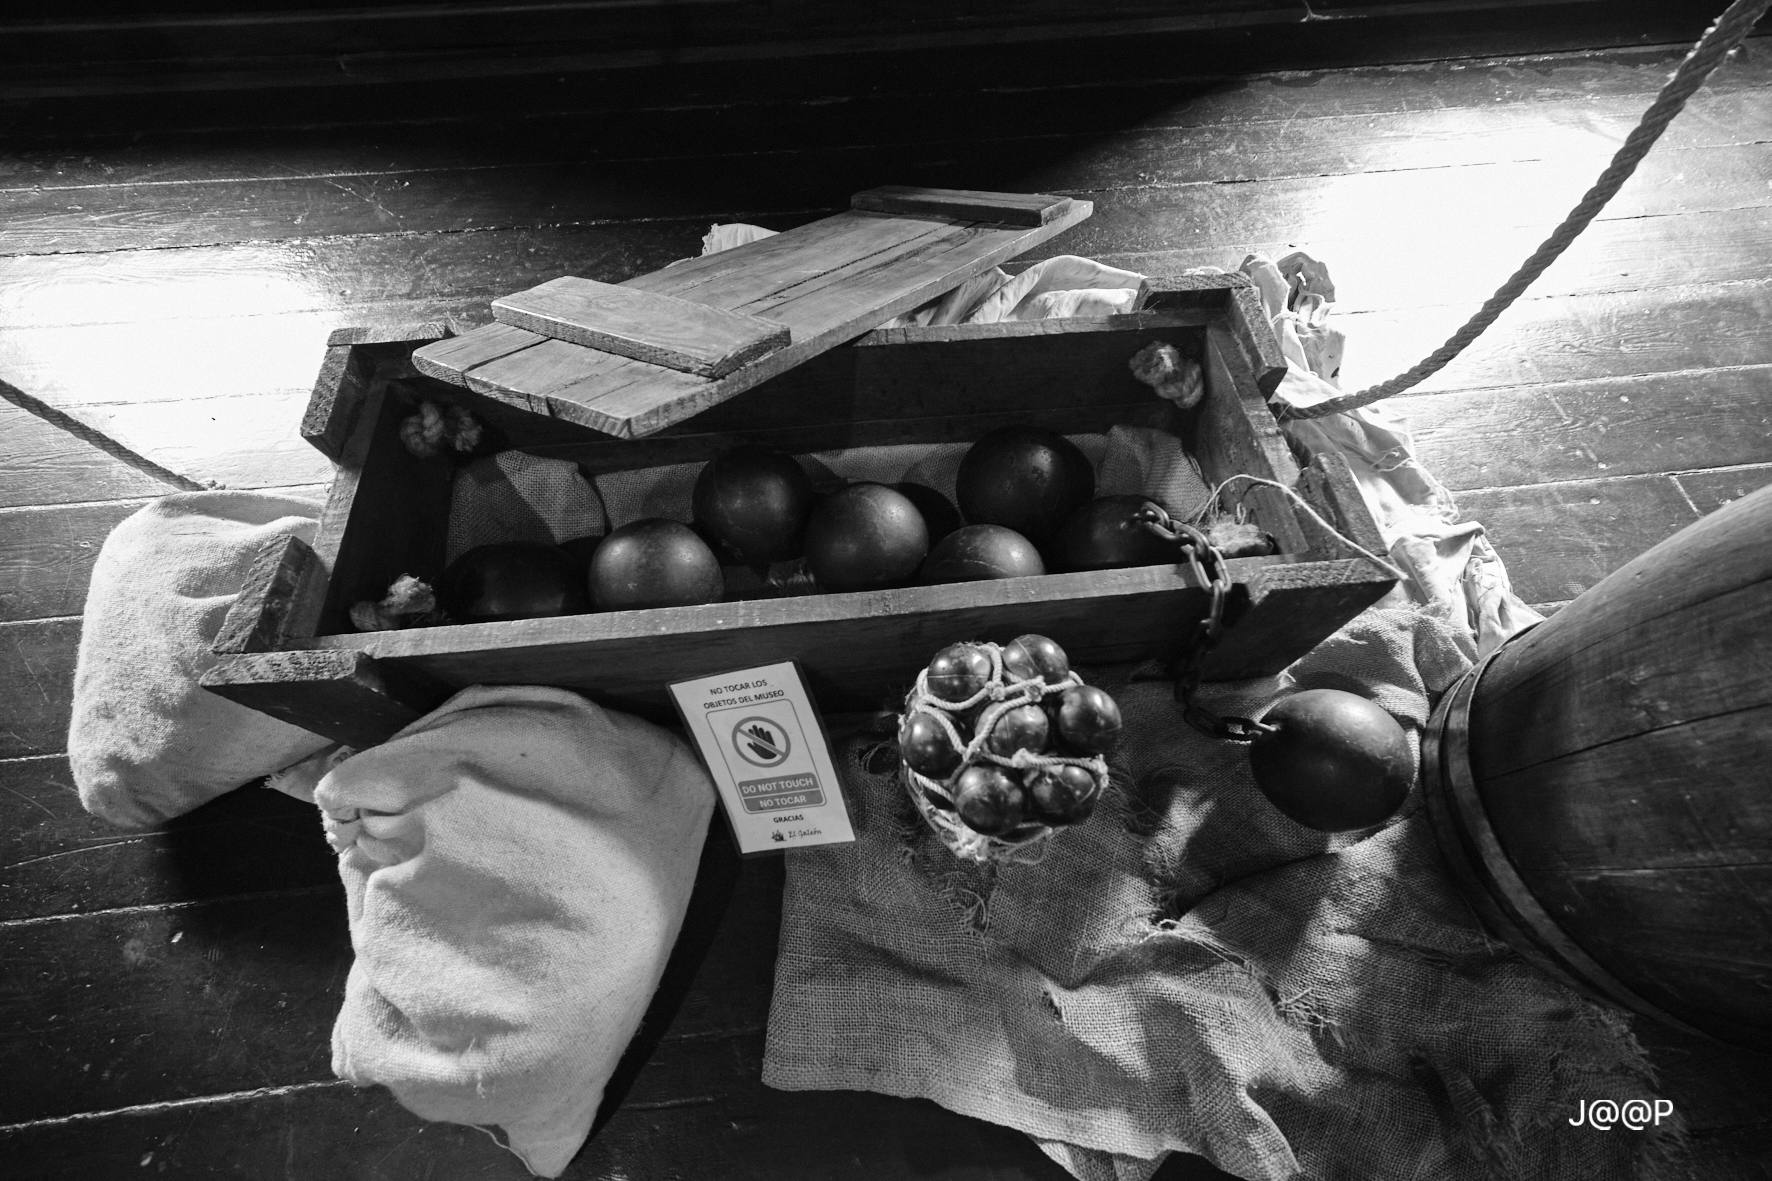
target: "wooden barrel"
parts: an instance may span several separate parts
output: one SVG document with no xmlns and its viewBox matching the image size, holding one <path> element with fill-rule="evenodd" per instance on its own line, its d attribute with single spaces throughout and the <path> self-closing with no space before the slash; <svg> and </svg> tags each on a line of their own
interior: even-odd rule
<svg viewBox="0 0 1772 1181">
<path fill-rule="evenodd" d="M 1772 486 L 1722 508 L 1642 555 L 1472 669 L 1441 701 L 1424 740 L 1423 765 L 1428 810 L 1448 864 L 1485 924 L 1527 957 L 1586 993 L 1733 1043 L 1772 1051 Z"/>
</svg>

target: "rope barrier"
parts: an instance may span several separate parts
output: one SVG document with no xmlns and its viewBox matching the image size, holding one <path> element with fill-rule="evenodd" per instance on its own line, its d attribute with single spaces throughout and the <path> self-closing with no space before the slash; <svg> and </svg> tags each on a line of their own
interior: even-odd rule
<svg viewBox="0 0 1772 1181">
<path fill-rule="evenodd" d="M 1727 55 L 1740 45 L 1772 4 L 1772 0 L 1735 0 L 1697 43 L 1648 108 L 1600 177 L 1548 238 L 1490 298 L 1475 315 L 1434 352 L 1407 371 L 1382 383 L 1307 407 L 1285 407 L 1280 413 L 1287 419 L 1312 419 L 1362 407 L 1412 388 L 1442 368 L 1482 334 L 1577 237 L 1623 185 L 1672 120 Z"/>
<path fill-rule="evenodd" d="M 207 486 L 161 466 L 100 431 L 6 382 L 0 379 L 0 397 L 143 473 L 179 489 L 187 491 L 206 491 Z"/>
</svg>

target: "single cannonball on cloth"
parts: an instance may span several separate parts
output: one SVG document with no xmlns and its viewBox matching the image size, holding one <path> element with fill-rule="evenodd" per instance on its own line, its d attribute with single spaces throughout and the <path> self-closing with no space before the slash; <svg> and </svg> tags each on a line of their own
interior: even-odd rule
<svg viewBox="0 0 1772 1181">
<path fill-rule="evenodd" d="M 1099 791 L 1095 775 L 1086 768 L 1069 764 L 1056 764 L 1032 768 L 1025 774 L 1025 786 L 1032 813 L 1035 818 L 1054 825 L 1068 825 L 1080 823 L 1092 814 Z"/>
<path fill-rule="evenodd" d="M 669 607 L 715 602 L 724 595 L 724 581 L 719 562 L 711 549 L 689 526 L 676 521 L 653 518 L 632 522 L 612 531 L 595 550 L 590 563 L 589 584 L 592 599 L 600 609 L 611 610 Z"/>
<path fill-rule="evenodd" d="M 1002 758 L 1012 758 L 1016 751 L 1024 749 L 1036 754 L 1041 752 L 1048 746 L 1050 725 L 1048 717 L 1044 710 L 1036 704 L 1027 704 L 1010 708 L 998 716 L 985 740 L 985 748 Z"/>
<path fill-rule="evenodd" d="M 933 548 L 921 568 L 921 581 L 928 583 L 946 583 L 1043 575 L 1046 571 L 1038 550 L 1026 538 L 1010 529 L 995 525 L 970 525 L 956 530 Z"/>
<path fill-rule="evenodd" d="M 928 665 L 925 681 L 929 692 L 940 700 L 956 704 L 970 699 L 992 681 L 993 665 L 989 654 L 974 644 L 952 644 L 938 652 Z"/>
<path fill-rule="evenodd" d="M 927 711 L 914 711 L 901 721 L 898 737 L 902 761 L 913 770 L 932 779 L 943 780 L 960 766 L 963 753 L 955 746 L 937 717 Z"/>
<path fill-rule="evenodd" d="M 1119 741 L 1123 723 L 1120 709 L 1112 697 L 1100 688 L 1088 684 L 1067 689 L 1058 702 L 1054 718 L 1059 744 L 1063 750 L 1080 754 L 1106 754 L 1112 751 Z"/>
<path fill-rule="evenodd" d="M 693 520 L 729 547 L 743 564 L 763 564 L 797 557 L 800 551 L 801 537 L 815 499 L 812 481 L 793 456 L 760 444 L 743 444 L 722 453 L 702 467 L 692 491 Z"/>
<path fill-rule="evenodd" d="M 1386 820 L 1402 805 L 1414 778 L 1413 756 L 1408 736 L 1390 714 L 1364 697 L 1338 690 L 1314 688 L 1286 697 L 1259 719 L 1277 730 L 1257 736 L 1250 748 L 1250 763 L 1257 787 L 1278 810 L 1301 825 L 1323 832 L 1343 832 L 1370 827 Z"/>
<path fill-rule="evenodd" d="M 1094 471 L 1082 451 L 1062 435 L 1035 426 L 1010 426 L 989 433 L 970 448 L 961 462 L 956 481 L 957 501 L 962 512 L 970 523 L 999 525 L 1014 530 L 1038 545 L 1049 542 L 1073 510 L 1090 500 L 1094 493 Z"/>
<path fill-rule="evenodd" d="M 909 499 L 886 485 L 865 482 L 849 485 L 820 502 L 812 512 L 804 537 L 804 553 L 813 575 L 823 588 L 834 591 L 858 591 L 901 585 L 912 578 L 928 553 L 928 531 L 921 514 Z"/>
<path fill-rule="evenodd" d="M 993 764 L 976 764 L 966 768 L 959 777 L 956 788 L 956 810 L 968 827 L 981 834 L 991 836 L 1007 833 L 1021 823 L 1025 809 L 1025 796 L 1022 787 L 1010 773 Z"/>
<path fill-rule="evenodd" d="M 892 485 L 893 489 L 903 495 L 914 504 L 924 519 L 931 547 L 935 546 L 945 537 L 962 527 L 963 521 L 958 509 L 948 498 L 938 491 L 923 484 L 912 482 L 902 482 Z"/>
<path fill-rule="evenodd" d="M 538 542 L 501 542 L 473 548 L 452 562 L 435 588 L 443 608 L 455 620 L 468 623 L 500 621 L 581 613 L 591 609 L 581 569 L 560 547 Z"/>
<path fill-rule="evenodd" d="M 1062 647 L 1048 637 L 1031 633 L 1016 638 L 1002 650 L 1002 664 L 1006 679 L 1018 681 L 1043 680 L 1046 685 L 1057 685 L 1071 675 L 1068 657 Z"/>
<path fill-rule="evenodd" d="M 1113 495 L 1098 498 L 1079 508 L 1068 517 L 1059 531 L 1054 545 L 1061 567 L 1068 572 L 1172 564 L 1178 560 L 1177 548 L 1151 532 L 1137 516 L 1153 502 L 1137 495 Z"/>
</svg>

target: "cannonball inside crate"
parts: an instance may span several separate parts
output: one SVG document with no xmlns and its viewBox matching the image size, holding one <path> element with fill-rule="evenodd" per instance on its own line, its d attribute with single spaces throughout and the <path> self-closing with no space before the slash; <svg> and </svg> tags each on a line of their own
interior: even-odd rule
<svg viewBox="0 0 1772 1181">
<path fill-rule="evenodd" d="M 958 643 L 941 650 L 919 674 L 900 718 L 899 739 L 903 782 L 920 814 L 958 857 L 983 862 L 1026 854 L 1062 828 L 1087 821 L 1108 778 L 1104 756 L 1117 744 L 1122 723 L 1119 708 L 1108 693 L 1083 683 L 1060 646 L 1045 636 L 1025 635 L 1005 646 L 987 642 Z"/>
</svg>

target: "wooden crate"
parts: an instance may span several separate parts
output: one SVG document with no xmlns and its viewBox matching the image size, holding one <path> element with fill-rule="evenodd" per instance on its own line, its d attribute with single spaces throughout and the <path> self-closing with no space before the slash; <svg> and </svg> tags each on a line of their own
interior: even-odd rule
<svg viewBox="0 0 1772 1181">
<path fill-rule="evenodd" d="M 430 379 L 413 369 L 411 351 L 445 334 L 440 327 L 335 335 L 302 432 L 340 465 L 314 545 L 279 541 L 260 556 L 215 645 L 219 658 L 203 683 L 228 698 L 358 747 L 381 741 L 461 687 L 479 683 L 537 683 L 571 688 L 610 706 L 668 718 L 668 681 L 795 658 L 827 712 L 868 711 L 893 703 L 934 651 L 961 638 L 1005 641 L 1030 630 L 1053 636 L 1081 664 L 1175 657 L 1207 605 L 1207 592 L 1181 565 L 371 633 L 355 633 L 346 614 L 354 601 L 379 598 L 401 573 L 433 580 L 443 571 L 452 461 L 414 458 L 396 436 L 415 396 L 468 405 L 503 445 L 574 460 L 591 473 L 705 460 L 739 441 L 761 441 L 794 453 L 859 446 L 975 439 L 1003 424 L 1030 423 L 1072 434 L 1131 424 L 1175 431 L 1212 483 L 1241 472 L 1293 485 L 1344 533 L 1375 553 L 1385 548 L 1342 460 L 1318 457 L 1301 468 L 1264 401 L 1284 370 L 1255 294 L 1240 274 L 1154 281 L 1143 311 L 1104 319 L 877 330 L 647 439 L 617 439 Z M 1206 669 L 1210 680 L 1275 674 L 1387 591 L 1393 580 L 1312 522 L 1276 489 L 1254 489 L 1244 500 L 1254 519 L 1281 544 L 1279 555 L 1231 560 L 1230 628 Z M 1131 378 L 1127 359 L 1152 340 L 1171 343 L 1204 363 L 1206 396 L 1183 413 Z"/>
</svg>

